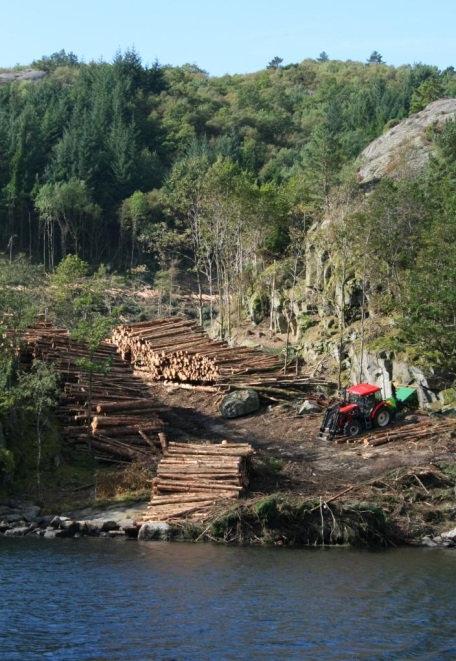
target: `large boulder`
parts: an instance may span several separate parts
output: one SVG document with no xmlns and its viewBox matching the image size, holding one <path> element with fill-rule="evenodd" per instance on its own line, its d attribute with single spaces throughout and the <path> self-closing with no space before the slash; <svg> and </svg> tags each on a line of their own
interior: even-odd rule
<svg viewBox="0 0 456 661">
<path fill-rule="evenodd" d="M 137 537 L 139 541 L 155 541 L 159 540 L 164 541 L 168 540 L 170 535 L 170 526 L 166 522 L 156 521 L 150 521 L 143 524 L 139 530 L 138 537 Z"/>
<path fill-rule="evenodd" d="M 223 417 L 228 419 L 240 417 L 257 411 L 260 407 L 260 403 L 258 394 L 255 390 L 249 389 L 243 389 L 241 390 L 236 390 L 226 395 L 223 399 L 220 405 L 220 412 Z"/>
</svg>

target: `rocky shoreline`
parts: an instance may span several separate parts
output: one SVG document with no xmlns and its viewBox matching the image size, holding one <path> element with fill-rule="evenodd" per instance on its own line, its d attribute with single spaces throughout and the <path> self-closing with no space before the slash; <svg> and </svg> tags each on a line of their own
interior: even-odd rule
<svg viewBox="0 0 456 661">
<path fill-rule="evenodd" d="M 135 522 L 129 519 L 120 522 L 110 518 L 89 520 L 79 520 L 73 517 L 56 515 L 42 514 L 40 507 L 31 503 L 18 503 L 14 501 L 0 506 L 0 535 L 6 537 L 23 537 L 28 536 L 43 537 L 48 539 L 59 538 L 75 538 L 85 536 L 119 538 L 123 537 L 137 539 L 140 527 Z"/>
<path fill-rule="evenodd" d="M 101 537 L 133 539 L 167 539 L 170 528 L 167 523 L 157 522 L 153 527 L 149 524 L 143 525 L 137 522 L 134 517 L 137 512 L 141 512 L 141 507 L 122 506 L 103 510 L 87 510 L 69 516 L 65 515 L 43 514 L 39 506 L 29 502 L 13 501 L 0 505 L 0 536 L 7 537 L 20 537 L 31 536 L 49 539 L 60 538 Z"/>
<path fill-rule="evenodd" d="M 42 514 L 39 506 L 28 502 L 11 501 L 0 506 L 0 537 L 31 537 L 48 539 L 93 537 L 144 541 L 215 541 L 224 543 L 222 539 L 214 539 L 203 533 L 207 532 L 194 526 L 174 526 L 165 522 L 151 521 L 140 523 L 133 518 L 131 512 L 137 512 L 138 508 L 124 507 L 94 511 L 91 519 L 89 513 L 83 511 L 83 519 L 72 516 Z M 399 544 L 437 548 L 456 548 L 456 527 L 440 534 L 428 535 L 415 540 L 396 540 Z M 264 540 L 265 545 L 275 542 Z"/>
</svg>

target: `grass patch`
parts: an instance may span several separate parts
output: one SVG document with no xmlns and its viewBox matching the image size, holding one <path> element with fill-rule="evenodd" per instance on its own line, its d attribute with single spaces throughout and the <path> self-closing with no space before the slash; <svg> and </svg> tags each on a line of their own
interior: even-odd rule
<svg viewBox="0 0 456 661">
<path fill-rule="evenodd" d="M 239 505 L 215 517 L 209 528 L 207 538 L 216 541 L 235 544 L 268 544 L 292 546 L 321 546 L 344 545 L 369 547 L 388 546 L 394 544 L 397 537 L 395 529 L 384 510 L 375 504 L 362 502 L 324 505 L 314 500 L 275 494 L 256 501 Z"/>
</svg>

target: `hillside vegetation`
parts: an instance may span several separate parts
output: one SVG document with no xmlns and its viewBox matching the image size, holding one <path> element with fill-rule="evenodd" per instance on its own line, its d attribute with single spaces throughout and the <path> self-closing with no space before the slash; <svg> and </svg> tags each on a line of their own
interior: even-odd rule
<svg viewBox="0 0 456 661">
<path fill-rule="evenodd" d="M 289 287 L 306 279 L 306 236 L 325 217 L 343 217 L 329 238 L 333 254 L 347 253 L 351 258 L 343 270 L 358 273 L 354 289 L 363 289 L 368 314 L 400 315 L 408 340 L 454 369 L 454 298 L 455 124 L 427 136 L 436 146 L 436 159 L 412 181 L 394 182 L 385 180 L 367 200 L 356 184 L 354 161 L 365 146 L 387 129 L 439 97 L 456 95 L 456 74 L 452 67 L 444 71 L 422 64 L 396 68 L 378 63 L 307 60 L 282 67 L 277 61 L 259 73 L 212 78 L 194 65 L 145 67 L 135 51 L 117 54 L 112 63 L 79 63 L 74 55 L 62 51 L 32 64 L 49 75 L 39 81 L 18 81 L 0 86 L 0 248 L 12 256 L 24 253 L 51 272 L 66 254 L 76 254 L 94 267 L 104 262 L 110 270 L 125 271 L 144 264 L 152 274 L 158 271 L 157 284 L 166 289 L 177 269 L 193 273 L 198 288 L 218 296 L 217 310 L 200 302 L 200 319 L 219 315 L 221 333 L 227 335 L 248 310 L 255 320 L 268 315 L 278 294 L 281 316 L 298 324 Z M 337 318 L 345 302 L 323 300 Z M 347 321 L 364 313 L 348 308 Z"/>
<path fill-rule="evenodd" d="M 120 316 L 142 314 L 125 290 L 125 277 L 131 283 L 138 273 L 165 296 L 172 310 L 175 282 L 184 275 L 198 293 L 192 313 L 204 323 L 212 322 L 220 335 L 229 338 L 244 321 L 263 323 L 286 340 L 286 359 L 293 341 L 299 353 L 318 324 L 322 324 L 341 360 L 354 323 L 370 329 L 368 322 L 378 320 L 378 328 L 371 338 L 435 367 L 451 382 L 456 369 L 456 123 L 427 127 L 424 138 L 433 156 L 414 176 L 384 178 L 367 188 L 357 181 L 358 156 L 370 142 L 438 98 L 456 97 L 456 74 L 452 66 L 444 71 L 422 64 L 395 68 L 374 60 L 370 63 L 308 60 L 282 67 L 276 60 L 267 69 L 251 74 L 212 78 L 196 66 L 144 66 L 135 51 L 117 54 L 112 62 L 83 63 L 63 51 L 31 64 L 41 74 L 11 80 L 4 74 L 0 88 L 0 224 L 2 332 L 19 333 L 36 314 L 44 311 L 94 346 Z M 54 398 L 55 379 L 38 366 L 21 387 L 11 341 L 2 340 L 0 415 L 21 406 L 39 418 Z"/>
</svg>

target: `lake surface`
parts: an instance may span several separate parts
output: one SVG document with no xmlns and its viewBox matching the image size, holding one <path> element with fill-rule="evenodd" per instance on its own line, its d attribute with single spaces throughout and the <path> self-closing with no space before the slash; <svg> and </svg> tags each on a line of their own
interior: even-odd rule
<svg viewBox="0 0 456 661">
<path fill-rule="evenodd" d="M 88 540 L 0 539 L 0 660 L 59 659 L 65 660 L 170 659 L 451 659 L 456 657 L 456 552 L 449 550 L 405 549 L 380 552 L 354 551 L 342 549 L 312 550 L 229 548 L 207 545 L 143 543 L 98 539 Z"/>
</svg>

